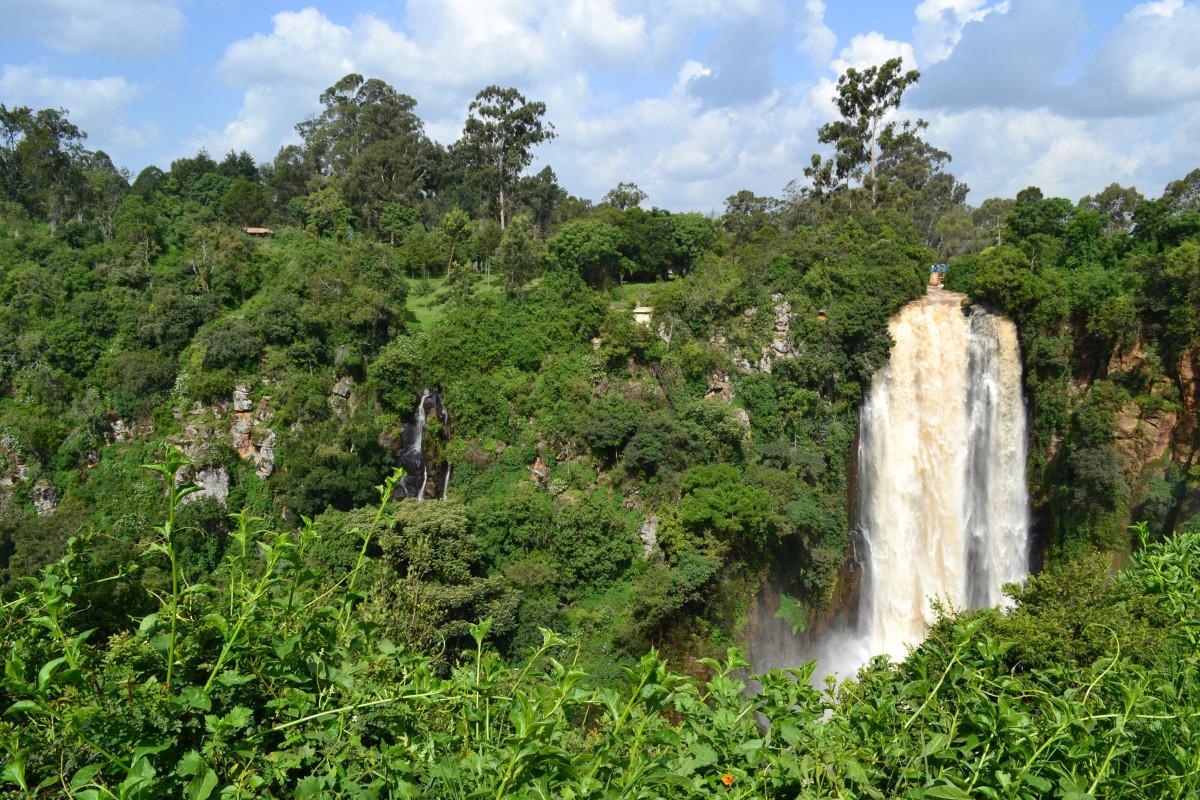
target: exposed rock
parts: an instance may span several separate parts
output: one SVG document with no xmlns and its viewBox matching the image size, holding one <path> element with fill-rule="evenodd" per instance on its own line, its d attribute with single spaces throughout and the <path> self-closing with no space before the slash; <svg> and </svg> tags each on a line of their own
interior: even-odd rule
<svg viewBox="0 0 1200 800">
<path fill-rule="evenodd" d="M 268 478 L 273 473 L 275 465 L 275 456 L 276 434 L 273 429 L 266 429 L 262 439 L 259 444 L 257 453 L 255 457 L 256 473 L 262 479 Z"/>
<path fill-rule="evenodd" d="M 186 476 L 181 472 L 181 482 L 189 480 L 200 486 L 200 490 L 187 496 L 181 501 L 181 506 L 206 498 L 212 498 L 223 507 L 230 491 L 230 477 L 225 466 L 218 465 L 198 469 L 191 476 Z"/>
<path fill-rule="evenodd" d="M 530 478 L 536 485 L 543 489 L 548 486 L 550 474 L 548 467 L 539 453 L 534 463 L 530 468 Z"/>
<path fill-rule="evenodd" d="M 747 439 L 751 434 L 751 421 L 747 410 L 743 408 L 738 408 L 735 412 L 735 416 L 739 422 L 745 429 Z"/>
<path fill-rule="evenodd" d="M 639 535 L 643 544 L 643 554 L 646 558 L 650 558 L 657 550 L 657 537 L 658 519 L 656 515 L 651 514 L 644 520 L 639 529 Z"/>
<path fill-rule="evenodd" d="M 732 401 L 733 397 L 733 389 L 727 373 L 721 372 L 715 372 L 709 376 L 708 388 L 705 394 L 705 398 L 718 398 L 728 403 Z"/>
<path fill-rule="evenodd" d="M 357 404 L 353 396 L 354 380 L 349 376 L 344 376 L 337 381 L 331 389 L 327 402 L 330 408 L 340 417 L 344 418 L 348 412 L 353 413 Z"/>
<path fill-rule="evenodd" d="M 147 420 L 130 424 L 120 417 L 111 422 L 109 434 L 113 442 L 127 442 L 139 437 L 146 437 L 152 435 L 154 430 L 152 423 Z"/>
<path fill-rule="evenodd" d="M 0 498 L 10 493 L 11 489 L 17 484 L 26 482 L 29 478 L 28 464 L 21 454 L 21 450 L 19 444 L 13 436 L 2 436 L 0 440 Z"/>
<path fill-rule="evenodd" d="M 248 387 L 240 383 L 235 389 L 233 399 L 233 411 L 230 422 L 230 443 L 238 452 L 241 459 L 254 461 L 256 474 L 261 478 L 267 478 L 274 472 L 276 433 L 272 429 L 261 424 L 265 420 L 273 413 L 269 397 L 261 397 L 256 409 L 251 399 Z M 214 414 L 215 418 L 220 419 L 220 415 Z"/>
<path fill-rule="evenodd" d="M 773 310 L 774 315 L 773 338 L 770 346 L 773 351 L 780 356 L 791 355 L 792 349 L 790 342 L 791 312 L 791 305 L 781 294 L 777 293 L 771 297 L 775 304 Z M 769 368 L 762 371 L 769 372 Z"/>
<path fill-rule="evenodd" d="M 59 496 L 57 488 L 47 481 L 40 481 L 31 488 L 31 499 L 37 514 L 41 516 L 50 513 L 58 506 Z"/>
<path fill-rule="evenodd" d="M 233 394 L 233 410 L 236 412 L 249 412 L 253 408 L 253 404 L 250 393 L 249 387 L 245 384 L 237 384 L 234 389 Z"/>
</svg>

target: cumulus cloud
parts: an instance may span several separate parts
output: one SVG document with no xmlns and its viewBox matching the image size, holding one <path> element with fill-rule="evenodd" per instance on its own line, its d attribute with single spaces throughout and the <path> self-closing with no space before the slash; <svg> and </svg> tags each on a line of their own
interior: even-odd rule
<svg viewBox="0 0 1200 800">
<path fill-rule="evenodd" d="M 822 66 L 828 61 L 836 46 L 837 38 L 833 31 L 825 24 L 824 17 L 827 5 L 821 0 L 805 0 L 803 8 L 798 10 L 798 21 L 796 25 L 797 39 L 797 49 L 806 54 L 818 65 Z"/>
<path fill-rule="evenodd" d="M 960 40 L 963 27 L 970 22 L 978 22 L 994 11 L 1005 12 L 1009 9 L 1007 0 L 989 6 L 985 0 L 924 0 L 914 9 L 917 23 L 914 29 L 914 49 L 920 64 L 925 65 L 932 64 L 949 56 Z"/>
<path fill-rule="evenodd" d="M 0 70 L 0 95 L 8 105 L 24 105 L 34 108 L 66 108 L 73 123 L 91 135 L 88 144 L 92 149 L 106 149 L 115 146 L 131 149 L 141 149 L 154 140 L 158 129 L 151 124 L 130 127 L 126 121 L 128 107 L 143 90 L 119 75 L 93 79 L 56 75 L 37 65 L 4 65 Z"/>
<path fill-rule="evenodd" d="M 1048 105 L 1061 95 L 1055 81 L 1073 59 L 1075 45 L 1083 31 L 1086 19 L 1079 0 L 1045 3 L 1038 0 L 1014 0 L 1007 9 L 999 9 L 962 26 L 957 44 L 946 58 L 923 71 L 922 79 L 911 95 L 911 103 L 925 107 L 959 108 L 1004 107 L 1036 108 Z"/>
<path fill-rule="evenodd" d="M 831 62 L 830 67 L 835 74 L 839 75 L 849 68 L 862 69 L 879 64 L 896 57 L 900 57 L 905 67 L 912 68 L 916 62 L 912 45 L 908 43 L 889 39 L 879 32 L 872 31 L 868 33 L 854 36 L 848 45 L 839 52 L 838 57 Z"/>
<path fill-rule="evenodd" d="M 68 53 L 97 52 L 120 55 L 149 55 L 161 52 L 174 43 L 183 27 L 184 17 L 175 0 L 126 0 L 119 2 L 104 0 L 42 0 L 34 4 L 22 0 L 0 0 L 0 19 L 4 19 L 4 29 L 0 37 L 28 37 L 37 39 L 53 50 Z"/>
<path fill-rule="evenodd" d="M 1154 114 L 1200 98 L 1200 7 L 1177 0 L 1165 0 L 1135 6 L 1100 46 L 1077 83 L 1069 90 L 1071 108 L 1079 113 L 1098 116 Z"/>
<path fill-rule="evenodd" d="M 1026 185 L 1040 185 L 1046 192 L 1075 199 L 1115 180 L 1154 194 L 1200 159 L 1200 144 L 1186 131 L 1200 126 L 1200 53 L 1193 43 L 1200 40 L 1200 6 L 1179 0 L 1143 3 L 1132 8 L 1091 53 L 1081 53 L 1077 47 L 1088 21 L 1079 2 L 1047 3 L 1023 0 L 989 6 L 977 0 L 925 0 L 916 8 L 914 34 L 919 54 L 941 59 L 922 70 L 924 77 L 905 100 L 931 122 L 930 138 L 954 155 L 956 172 L 973 187 L 972 198 L 1012 194 Z"/>
<path fill-rule="evenodd" d="M 222 129 L 200 132 L 187 147 L 207 147 L 212 153 L 245 148 L 260 158 L 270 158 L 281 144 L 295 139 L 293 124 L 317 109 L 319 93 L 349 71 L 382 78 L 415 99 L 430 134 L 446 144 L 458 137 L 470 98 L 486 84 L 515 85 L 531 98 L 545 101 L 560 138 L 537 151 L 571 191 L 596 198 L 621 180 L 636 180 L 658 205 L 710 210 L 736 187 L 776 192 L 799 171 L 813 135 L 812 106 L 807 92 L 780 81 L 772 72 L 772 50 L 791 46 L 787 10 L 777 0 L 695 3 L 674 0 L 633 13 L 614 0 L 448 0 L 413 0 L 400 25 L 369 14 L 342 21 L 314 8 L 274 15 L 271 29 L 229 44 L 217 68 L 219 77 L 242 91 L 241 109 Z M 707 51 L 694 58 L 684 56 L 697 30 L 718 29 Z M 629 84 L 618 94 L 609 88 L 614 80 Z M 595 88 L 592 76 L 604 76 L 609 86 Z M 758 153 L 775 153 L 769 164 Z"/>
<path fill-rule="evenodd" d="M 470 97 L 487 83 L 518 86 L 528 97 L 545 101 L 560 137 L 537 152 L 570 191 L 595 199 L 621 180 L 633 180 L 650 194 L 650 202 L 670 208 L 712 210 L 739 187 L 774 194 L 801 172 L 815 146 L 816 127 L 834 117 L 835 78 L 849 66 L 863 68 L 897 56 L 924 73 L 902 108 L 930 119 L 930 140 L 954 154 L 954 170 L 974 187 L 972 200 L 1014 192 L 1031 183 L 1067 197 L 1095 191 L 1113 179 L 1132 182 L 1151 193 L 1182 172 L 1181 161 L 1199 156 L 1200 115 L 1191 99 L 1200 93 L 1200 33 L 1196 2 L 1164 0 L 1136 5 L 1089 54 L 1078 51 L 1087 20 L 1080 0 L 915 0 L 909 41 L 877 31 L 860 32 L 839 45 L 820 0 L 669 0 L 653 5 L 607 0 L 412 0 L 398 20 L 367 14 L 349 18 L 311 8 L 275 14 L 268 29 L 228 45 L 216 72 L 242 95 L 241 109 L 221 129 L 201 132 L 190 144 L 218 153 L 236 147 L 268 159 L 282 143 L 294 139 L 293 125 L 316 108 L 319 93 L 349 71 L 380 77 L 417 99 L 429 133 L 444 144 L 457 139 Z M 811 76 L 791 66 L 808 60 L 819 67 Z"/>
<path fill-rule="evenodd" d="M 772 61 L 776 49 L 786 33 L 786 13 L 782 6 L 769 4 L 725 21 L 719 28 L 708 49 L 704 62 L 709 71 L 690 81 L 689 91 L 707 106 L 714 107 L 750 104 L 769 94 L 773 86 Z"/>
</svg>

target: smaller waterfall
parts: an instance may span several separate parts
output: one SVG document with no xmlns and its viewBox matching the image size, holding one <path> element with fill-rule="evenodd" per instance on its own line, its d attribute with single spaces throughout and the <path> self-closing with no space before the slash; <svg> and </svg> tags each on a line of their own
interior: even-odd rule
<svg viewBox="0 0 1200 800">
<path fill-rule="evenodd" d="M 404 468 L 406 475 L 402 483 L 405 497 L 414 498 L 419 502 L 425 499 L 445 498 L 450 478 L 450 465 L 439 459 L 440 444 L 448 438 L 449 416 L 437 391 L 426 388 L 422 393 L 409 421 L 404 424 L 397 454 L 397 462 Z M 435 431 L 430 429 L 431 418 L 441 424 Z"/>
</svg>

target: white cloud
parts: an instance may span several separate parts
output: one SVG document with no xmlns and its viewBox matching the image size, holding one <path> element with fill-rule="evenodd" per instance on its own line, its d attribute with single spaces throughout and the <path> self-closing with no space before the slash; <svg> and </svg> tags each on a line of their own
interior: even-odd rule
<svg viewBox="0 0 1200 800">
<path fill-rule="evenodd" d="M 848 45 L 839 52 L 838 57 L 831 62 L 830 67 L 835 74 L 839 75 L 851 67 L 861 69 L 880 64 L 892 58 L 898 57 L 902 59 L 905 68 L 913 68 L 916 63 L 912 45 L 908 43 L 889 39 L 879 32 L 871 32 L 854 36 Z"/>
<path fill-rule="evenodd" d="M 994 11 L 1005 13 L 1008 9 L 1008 1 L 1000 2 L 989 6 L 985 0 L 923 0 L 915 9 L 917 24 L 914 29 L 914 48 L 920 64 L 925 65 L 937 62 L 949 56 L 961 38 L 963 29 L 968 23 L 980 21 Z"/>
<path fill-rule="evenodd" d="M 821 0 L 805 0 L 803 8 L 798 10 L 799 21 L 796 26 L 797 34 L 797 49 L 806 54 L 817 64 L 823 66 L 830 58 L 836 46 L 837 38 L 833 31 L 824 23 L 826 4 Z"/>
<path fill-rule="evenodd" d="M 91 135 L 87 145 L 93 149 L 106 149 L 115 145 L 128 149 L 140 149 L 156 139 L 157 129 L 152 123 L 130 128 L 126 123 L 127 109 L 141 92 L 141 88 L 122 77 L 114 76 L 92 79 L 56 75 L 37 65 L 4 65 L 0 70 L 0 95 L 8 105 L 26 105 L 32 108 L 67 108 L 72 123 Z"/>
<path fill-rule="evenodd" d="M 1180 0 L 1164 0 L 1135 7 L 1109 35 L 1093 56 L 1084 73 L 1073 88 L 1072 105 L 1082 113 L 1100 116 L 1154 114 L 1200 98 L 1200 8 L 1194 3 L 1185 4 Z"/>
<path fill-rule="evenodd" d="M 36 4 L 19 0 L 0 0 L 0 19 L 4 20 L 4 30 L 0 36 L 36 38 L 52 49 L 68 53 L 99 52 L 117 55 L 148 55 L 162 52 L 174 43 L 182 29 L 184 18 L 175 0 L 124 0 L 120 2 L 105 0 L 40 0 Z"/>
<path fill-rule="evenodd" d="M 275 14 L 270 30 L 231 43 L 220 62 L 217 74 L 243 92 L 238 115 L 218 131 L 202 131 L 187 147 L 207 147 L 212 153 L 245 148 L 259 158 L 270 158 L 281 144 L 294 140 L 294 124 L 316 109 L 319 93 L 349 71 L 382 78 L 416 99 L 429 134 L 446 144 L 458 137 L 469 100 L 486 84 L 515 85 L 531 98 L 545 101 L 560 138 L 538 150 L 540 162 L 552 165 L 568 190 L 596 199 L 620 180 L 634 180 L 651 194 L 650 202 L 670 207 L 714 208 L 737 187 L 775 193 L 798 173 L 812 136 L 811 105 L 806 91 L 796 91 L 772 77 L 771 46 L 753 47 L 756 39 L 769 34 L 783 47 L 789 24 L 779 0 L 667 5 L 629 14 L 618 0 L 493 0 L 413 0 L 400 26 L 368 14 L 343 22 L 313 8 Z M 724 47 L 716 47 L 704 63 L 684 55 L 695 31 L 717 24 L 730 26 Z M 591 75 L 615 76 L 632 87 L 620 93 L 593 88 Z M 730 106 L 722 93 L 737 96 Z"/>
<path fill-rule="evenodd" d="M 955 174 L 973 188 L 971 202 L 978 203 L 990 196 L 1011 196 L 1027 186 L 1037 185 L 1049 196 L 1061 196 L 1076 200 L 1083 195 L 1093 193 L 1114 181 L 1156 192 L 1159 187 L 1151 176 L 1159 171 L 1164 153 L 1155 140 L 1155 126 L 1145 121 L 1104 121 L 1073 118 L 1044 109 L 1016 111 L 1010 110 L 977 109 L 930 115 L 929 139 L 953 154 Z"/>
<path fill-rule="evenodd" d="M 1037 184 L 1050 193 L 1076 197 L 1119 179 L 1153 193 L 1181 173 L 1181 159 L 1200 157 L 1200 112 L 1189 111 L 1199 54 L 1195 3 L 1169 0 L 1137 6 L 1118 24 L 1071 82 L 1062 72 L 1080 61 L 1076 45 L 1087 19 L 1078 0 L 1048 4 L 1027 0 L 925 0 L 915 3 L 911 42 L 874 31 L 859 33 L 838 49 L 819 0 L 670 0 L 642 7 L 623 0 L 412 0 L 398 22 L 368 14 L 346 19 L 311 8 L 275 14 L 270 29 L 228 45 L 217 74 L 242 92 L 241 110 L 221 130 L 204 132 L 191 143 L 218 153 L 236 147 L 269 159 L 281 144 L 294 139 L 293 125 L 316 108 L 319 93 L 349 71 L 380 77 L 417 99 L 429 133 L 444 144 L 457 139 L 470 97 L 486 84 L 516 85 L 530 98 L 545 101 L 560 138 L 538 149 L 539 164 L 551 164 L 569 191 L 596 199 L 620 180 L 633 180 L 650 194 L 649 203 L 677 209 L 714 210 L 739 187 L 774 195 L 799 175 L 816 146 L 815 129 L 836 114 L 832 101 L 836 76 L 850 66 L 863 68 L 897 56 L 926 74 L 906 100 L 906 108 L 931 120 L 930 140 L 953 153 L 955 171 L 973 187 L 973 201 Z M 776 74 L 782 59 L 798 52 L 827 66 L 814 78 Z M 1139 104 L 1160 109 L 1155 118 L 1128 119 Z M 1165 118 L 1160 111 L 1173 103 L 1180 107 Z"/>
</svg>

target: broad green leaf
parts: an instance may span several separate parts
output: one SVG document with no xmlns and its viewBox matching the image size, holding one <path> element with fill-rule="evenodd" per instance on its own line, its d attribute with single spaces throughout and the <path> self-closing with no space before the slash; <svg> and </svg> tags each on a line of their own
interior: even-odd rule
<svg viewBox="0 0 1200 800">
<path fill-rule="evenodd" d="M 42 666 L 38 674 L 38 690 L 43 690 L 48 686 L 57 667 L 66 662 L 67 658 L 63 656 L 51 660 Z"/>
<path fill-rule="evenodd" d="M 71 779 L 69 786 L 74 791 L 80 790 L 92 782 L 92 779 L 100 772 L 103 767 L 101 764 L 91 764 L 83 767 L 75 772 Z"/>
<path fill-rule="evenodd" d="M 20 700 L 8 707 L 5 712 L 5 716 L 15 713 L 22 712 L 30 714 L 39 713 L 48 713 L 39 704 L 31 700 Z"/>
<path fill-rule="evenodd" d="M 23 754 L 19 754 L 10 757 L 4 768 L 0 773 L 0 779 L 7 783 L 14 783 L 20 786 L 24 791 L 28 792 L 29 788 L 26 782 L 25 771 L 25 758 Z"/>
</svg>

